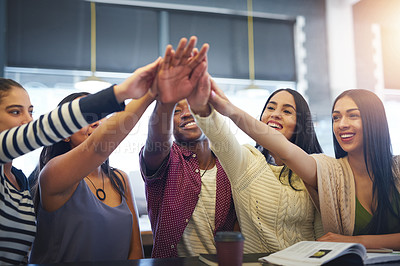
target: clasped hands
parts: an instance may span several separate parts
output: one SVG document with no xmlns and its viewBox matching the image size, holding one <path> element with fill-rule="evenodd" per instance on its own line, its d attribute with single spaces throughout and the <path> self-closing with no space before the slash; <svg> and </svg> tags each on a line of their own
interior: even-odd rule
<svg viewBox="0 0 400 266">
<path fill-rule="evenodd" d="M 209 102 L 220 112 L 224 114 L 229 101 L 210 76 L 207 71 L 208 64 L 207 55 L 209 45 L 205 44 L 201 47 L 200 51 L 196 48 L 197 38 L 193 36 L 188 40 L 182 37 L 175 51 L 171 45 L 167 45 L 164 58 L 159 58 L 152 63 L 138 69 L 129 77 L 117 87 L 124 92 L 124 96 L 127 98 L 137 99 L 147 94 L 165 104 L 174 104 L 183 99 L 187 99 L 192 109 L 200 113 L 209 113 L 210 109 L 207 102 Z"/>
</svg>

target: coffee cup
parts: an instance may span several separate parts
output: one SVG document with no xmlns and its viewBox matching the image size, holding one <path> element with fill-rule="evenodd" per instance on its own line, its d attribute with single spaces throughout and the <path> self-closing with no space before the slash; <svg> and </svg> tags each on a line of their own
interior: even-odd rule
<svg viewBox="0 0 400 266">
<path fill-rule="evenodd" d="M 241 266 L 243 258 L 243 249 L 244 239 L 243 235 L 239 232 L 227 231 L 220 231 L 222 232 L 217 232 L 214 239 L 215 239 L 217 254 L 218 266 Z"/>
</svg>

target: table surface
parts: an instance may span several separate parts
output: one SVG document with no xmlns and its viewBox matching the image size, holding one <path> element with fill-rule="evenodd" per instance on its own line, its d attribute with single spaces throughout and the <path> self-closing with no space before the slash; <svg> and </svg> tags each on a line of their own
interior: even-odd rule
<svg viewBox="0 0 400 266">
<path fill-rule="evenodd" d="M 79 266 L 90 266 L 95 265 L 104 266 L 108 265 L 119 266 L 133 266 L 137 265 L 144 266 L 203 266 L 208 265 L 200 261 L 198 257 L 190 257 L 168 258 L 156 258 L 158 259 L 150 258 L 134 260 L 119 261 L 97 262 L 61 263 L 53 264 L 27 264 L 30 266 L 38 265 L 45 266 L 43 265 L 72 266 L 70 265 Z M 261 264 L 259 265 L 273 265 L 266 263 Z"/>
<path fill-rule="evenodd" d="M 38 265 L 44 266 L 45 265 L 72 266 L 70 265 L 79 266 L 90 266 L 95 265 L 104 266 L 108 265 L 119 266 L 133 266 L 137 265 L 144 266 L 203 266 L 208 265 L 200 261 L 198 257 L 181 257 L 177 258 L 158 258 L 156 259 L 150 258 L 134 260 L 118 261 L 91 262 L 82 262 L 50 264 L 27 264 L 31 266 Z M 375 264 L 381 266 L 391 266 L 400 265 L 400 261 L 396 261 L 396 262 Z M 275 265 L 266 262 L 265 263 L 261 263 L 258 265 L 268 266 Z M 338 264 L 331 264 L 334 265 L 345 265 L 340 263 Z M 354 265 L 363 265 L 361 264 L 351 264 Z"/>
</svg>

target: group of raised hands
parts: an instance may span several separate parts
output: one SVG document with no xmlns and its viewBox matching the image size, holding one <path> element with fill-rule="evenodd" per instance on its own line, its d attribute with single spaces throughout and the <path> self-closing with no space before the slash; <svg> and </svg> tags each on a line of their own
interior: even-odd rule
<svg viewBox="0 0 400 266">
<path fill-rule="evenodd" d="M 210 76 L 207 70 L 208 66 L 207 53 L 209 48 L 209 44 L 204 44 L 199 51 L 196 47 L 197 38 L 193 36 L 188 40 L 182 37 L 175 51 L 171 45 L 167 45 L 164 58 L 160 57 L 152 63 L 138 69 L 128 78 L 120 84 L 114 87 L 115 93 L 118 101 L 130 98 L 137 99 L 148 93 L 162 103 L 176 103 L 181 100 L 186 98 L 193 111 L 206 115 L 210 112 L 208 101 L 219 111 L 225 115 L 229 111 L 226 105 L 229 101 Z"/>
</svg>

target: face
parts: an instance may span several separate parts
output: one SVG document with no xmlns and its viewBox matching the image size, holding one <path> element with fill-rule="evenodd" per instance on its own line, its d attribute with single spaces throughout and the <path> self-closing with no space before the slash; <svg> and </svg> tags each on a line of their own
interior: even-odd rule
<svg viewBox="0 0 400 266">
<path fill-rule="evenodd" d="M 67 137 L 67 141 L 69 141 L 72 149 L 84 142 L 94 131 L 101 123 L 101 121 L 105 120 L 106 118 L 103 119 L 98 121 L 97 121 L 80 129 L 80 130 L 75 133 L 68 138 Z M 82 96 L 80 97 L 75 98 L 78 99 L 85 97 L 86 96 Z"/>
<path fill-rule="evenodd" d="M 74 148 L 84 142 L 94 131 L 100 124 L 100 121 L 96 121 L 96 122 L 82 128 L 77 132 L 70 136 L 67 140 L 70 142 L 71 148 Z"/>
<path fill-rule="evenodd" d="M 175 139 L 178 143 L 181 142 L 192 142 L 199 141 L 205 138 L 204 134 L 194 121 L 194 119 L 189 110 L 189 107 L 186 100 L 182 100 L 176 105 L 173 118 L 174 127 L 173 132 Z"/>
<path fill-rule="evenodd" d="M 25 124 L 32 121 L 32 117 L 33 107 L 30 101 L 29 94 L 23 89 L 18 87 L 14 87 L 7 92 L 5 96 L 0 99 L 0 132 L 11 128 Z"/>
<path fill-rule="evenodd" d="M 282 133 L 289 140 L 293 135 L 296 125 L 297 118 L 296 117 L 296 107 L 295 103 L 294 98 L 289 92 L 285 91 L 280 91 L 273 96 L 270 100 L 267 106 L 262 115 L 261 120 L 263 122 Z"/>
<path fill-rule="evenodd" d="M 343 150 L 350 154 L 355 152 L 358 153 L 363 152 L 363 136 L 361 115 L 357 105 L 355 103 L 349 96 L 345 96 L 336 102 L 332 115 L 333 125 L 333 129 L 336 139 Z"/>
</svg>

